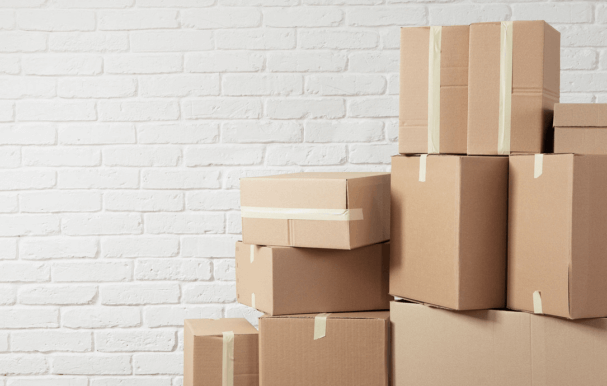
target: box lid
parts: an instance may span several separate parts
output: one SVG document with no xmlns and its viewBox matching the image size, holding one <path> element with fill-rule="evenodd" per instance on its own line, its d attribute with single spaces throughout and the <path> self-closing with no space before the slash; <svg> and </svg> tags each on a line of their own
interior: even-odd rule
<svg viewBox="0 0 607 386">
<path fill-rule="evenodd" d="M 245 318 L 223 318 L 221 319 L 186 319 L 184 322 L 185 327 L 189 329 L 194 336 L 211 336 L 222 335 L 223 332 L 228 331 L 232 331 L 236 334 L 258 334 L 257 329 L 250 324 Z"/>
<path fill-rule="evenodd" d="M 556 127 L 596 127 L 607 126 L 607 104 L 571 104 L 557 103 L 554 108 L 554 118 L 553 125 Z"/>
</svg>

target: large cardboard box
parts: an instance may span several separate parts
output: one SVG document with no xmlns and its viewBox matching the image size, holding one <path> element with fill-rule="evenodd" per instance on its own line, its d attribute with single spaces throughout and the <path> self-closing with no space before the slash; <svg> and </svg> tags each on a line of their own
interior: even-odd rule
<svg viewBox="0 0 607 386">
<path fill-rule="evenodd" d="M 249 245 L 238 241 L 236 245 L 236 285 L 238 302 L 257 309 L 271 315 L 378 310 L 388 310 L 390 298 L 388 294 L 389 242 L 359 248 L 352 250 L 340 250 Z"/>
<path fill-rule="evenodd" d="M 184 386 L 221 386 L 223 377 L 233 377 L 233 386 L 257 386 L 259 382 L 258 351 L 258 331 L 244 319 L 189 319 L 184 321 Z M 234 359 L 229 361 L 230 356 Z"/>
<path fill-rule="evenodd" d="M 470 31 L 468 97 L 468 154 L 479 155 L 489 155 L 519 153 L 540 153 L 544 151 L 551 151 L 552 139 L 548 134 L 552 127 L 553 105 L 559 101 L 560 91 L 560 33 L 543 21 L 516 21 L 512 22 L 482 23 L 471 24 Z"/>
<path fill-rule="evenodd" d="M 389 382 L 389 359 L 390 343 L 388 310 L 378 312 L 368 312 L 279 316 L 265 316 L 259 319 L 260 333 L 260 385 L 265 386 L 387 386 Z"/>
<path fill-rule="evenodd" d="M 466 154 L 467 140 L 468 78 L 468 68 L 469 26 L 446 26 L 444 27 L 411 27 L 401 28 L 401 37 L 399 119 L 399 154 L 437 153 Z"/>
<path fill-rule="evenodd" d="M 508 157 L 495 157 L 430 155 L 426 156 L 396 156 L 392 158 L 392 215 L 390 281 L 390 295 L 459 310 L 494 308 L 505 307 L 505 298 L 507 226 Z"/>
<path fill-rule="evenodd" d="M 591 154 L 607 154 L 607 104 L 556 104 L 554 114 L 554 153 L 560 153 Z"/>
<path fill-rule="evenodd" d="M 553 386 L 604 386 L 607 376 L 607 319 L 595 319 L 574 321 L 513 311 L 491 310 L 456 312 L 401 302 L 392 302 L 391 307 L 393 362 L 393 386 L 435 386 L 439 385 L 494 386 L 548 385 Z"/>
<path fill-rule="evenodd" d="M 607 316 L 607 184 L 607 156 L 595 155 L 548 154 L 544 155 L 521 155 L 510 157 L 510 180 L 508 288 L 508 308 L 532 312 L 536 311 L 571 319 L 601 317 Z"/>
<path fill-rule="evenodd" d="M 390 186 L 390 173 L 318 173 L 286 174 L 267 177 L 241 178 L 241 205 L 243 242 L 248 244 L 340 249 L 352 249 L 389 240 Z"/>
</svg>

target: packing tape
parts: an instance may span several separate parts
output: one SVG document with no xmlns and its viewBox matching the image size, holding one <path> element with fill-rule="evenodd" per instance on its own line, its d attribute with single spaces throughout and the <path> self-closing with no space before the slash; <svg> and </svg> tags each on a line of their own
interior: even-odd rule
<svg viewBox="0 0 607 386">
<path fill-rule="evenodd" d="M 317 340 L 322 338 L 326 336 L 326 328 L 327 318 L 329 314 L 330 313 L 321 313 L 314 318 L 314 340 Z"/>
<path fill-rule="evenodd" d="M 222 386 L 234 386 L 234 331 L 224 331 L 223 334 L 223 347 L 222 370 Z"/>
<path fill-rule="evenodd" d="M 542 300 L 541 297 L 541 291 L 535 291 L 533 294 L 533 301 L 534 313 L 537 314 L 543 314 Z"/>
<path fill-rule="evenodd" d="M 421 182 L 425 182 L 426 180 L 426 168 L 427 158 L 427 154 L 423 154 L 420 156 L 419 173 L 419 181 Z"/>
<path fill-rule="evenodd" d="M 250 263 L 252 263 L 254 262 L 256 247 L 255 245 L 250 245 Z"/>
<path fill-rule="evenodd" d="M 256 308 L 255 295 L 255 293 L 252 293 L 251 296 L 251 306 L 252 308 Z"/>
<path fill-rule="evenodd" d="M 439 153 L 440 145 L 440 100 L 441 58 L 442 30 L 442 26 L 430 26 L 429 45 L 428 92 L 428 154 Z"/>
<path fill-rule="evenodd" d="M 505 21 L 501 22 L 500 43 L 500 74 L 499 109 L 498 144 L 498 154 L 504 154 L 508 155 L 510 152 L 511 123 L 512 76 L 512 63 L 513 41 L 513 21 Z"/>
<path fill-rule="evenodd" d="M 537 178 L 541 176 L 543 172 L 543 154 L 535 154 L 534 157 L 534 178 Z"/>
<path fill-rule="evenodd" d="M 246 206 L 241 208 L 241 217 L 246 218 L 286 219 L 291 220 L 308 220 L 331 221 L 352 221 L 363 220 L 363 212 L 362 208 L 348 209 L 319 209 L 297 208 L 281 208 L 259 207 L 250 207 Z"/>
</svg>

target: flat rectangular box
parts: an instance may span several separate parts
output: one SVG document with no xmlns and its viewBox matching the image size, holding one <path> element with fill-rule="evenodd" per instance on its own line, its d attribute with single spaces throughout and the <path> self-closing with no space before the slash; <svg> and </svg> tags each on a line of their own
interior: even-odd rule
<svg viewBox="0 0 607 386">
<path fill-rule="evenodd" d="M 554 115 L 554 128 L 555 132 L 554 145 L 554 153 L 560 153 L 591 154 L 607 154 L 607 104 L 556 104 Z"/>
<path fill-rule="evenodd" d="M 184 321 L 184 386 L 222 386 L 223 349 L 224 345 L 223 332 L 233 332 L 234 336 L 233 343 L 233 378 L 234 386 L 255 386 L 259 385 L 258 348 L 258 331 L 244 319 L 189 319 Z"/>
<path fill-rule="evenodd" d="M 296 173 L 265 177 L 241 178 L 241 205 L 243 242 L 247 244 L 339 249 L 352 249 L 389 240 L 390 196 L 390 173 Z"/>
<path fill-rule="evenodd" d="M 406 154 L 434 153 L 447 154 L 467 154 L 468 67 L 469 26 L 426 27 L 401 27 L 400 64 L 399 129 L 399 153 Z M 429 148 L 429 113 L 437 115 L 439 121 L 430 125 L 439 132 L 434 148 Z M 430 68 L 437 59 L 440 63 L 440 69 L 433 78 L 429 78 Z M 435 92 L 440 94 L 430 101 L 428 95 Z M 441 30 L 431 41 L 431 36 L 437 28 Z M 433 54 L 430 46 L 434 41 L 437 47 Z"/>
<path fill-rule="evenodd" d="M 551 151 L 552 141 L 550 134 L 552 127 L 553 107 L 560 99 L 560 33 L 544 21 L 513 21 L 515 22 L 475 23 L 470 26 L 468 98 L 468 111 L 467 152 L 472 155 L 489 155 L 519 153 L 538 153 Z M 511 71 L 507 70 L 506 60 L 504 60 L 504 76 L 501 75 L 502 59 L 502 29 L 510 23 L 506 36 L 511 33 L 512 39 Z M 506 101 L 511 97 L 509 115 Z M 500 120 L 504 123 L 504 130 L 500 131 Z M 500 145 L 500 138 L 510 145 Z M 501 88 L 506 95 L 500 100 Z M 503 107 L 503 120 L 500 119 L 500 111 Z M 507 79 L 506 74 L 511 74 L 511 83 Z M 504 47 L 503 52 L 510 51 Z"/>
<path fill-rule="evenodd" d="M 420 386 L 455 385 L 478 386 L 507 386 L 536 385 L 565 386 L 577 385 L 592 386 L 603 386 L 607 377 L 607 319 L 595 319 L 575 321 L 511 311 L 491 310 L 456 312 L 403 302 L 392 302 L 391 309 L 393 364 L 393 386 L 413 385 Z"/>
<path fill-rule="evenodd" d="M 535 301 L 536 306 L 540 304 L 542 313 L 573 319 L 603 317 L 607 316 L 607 226 L 607 156 L 598 155 L 547 154 L 543 155 L 519 155 L 510 157 L 510 191 L 508 265 L 508 308 L 534 312 L 534 294 L 537 290 L 540 298 Z"/>
<path fill-rule="evenodd" d="M 272 315 L 379 310 L 388 310 L 391 298 L 388 294 L 389 242 L 362 247 L 352 250 L 341 250 L 264 246 L 251 245 L 238 242 L 236 246 L 236 282 L 238 302 Z"/>
<path fill-rule="evenodd" d="M 389 382 L 390 323 L 388 311 L 374 312 L 336 313 L 329 314 L 323 323 L 322 315 L 313 314 L 282 316 L 265 316 L 259 319 L 260 333 L 260 385 L 265 386 L 341 386 L 387 386 Z M 324 337 L 316 338 L 322 335 L 324 325 Z"/>
<path fill-rule="evenodd" d="M 486 157 L 438 155 L 428 155 L 424 163 L 424 156 L 396 156 L 392 158 L 392 196 L 390 290 L 391 295 L 458 310 L 480 309 L 505 307 L 507 225 L 508 157 Z"/>
</svg>

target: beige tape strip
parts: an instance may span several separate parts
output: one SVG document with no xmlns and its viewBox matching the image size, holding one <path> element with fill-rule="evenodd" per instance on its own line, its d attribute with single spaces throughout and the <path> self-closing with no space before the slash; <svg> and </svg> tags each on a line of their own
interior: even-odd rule
<svg viewBox="0 0 607 386">
<path fill-rule="evenodd" d="M 441 56 L 442 30 L 442 26 L 430 26 L 429 47 L 428 90 L 428 154 L 439 153 L 440 145 L 440 98 Z"/>
<path fill-rule="evenodd" d="M 233 386 L 234 382 L 234 331 L 227 331 L 223 333 L 223 347 L 222 370 L 222 386 Z"/>
<path fill-rule="evenodd" d="M 241 207 L 241 217 L 246 218 L 288 219 L 299 220 L 341 221 L 352 221 L 363 220 L 363 212 L 362 208 L 350 209 L 319 209 L 297 208 L 280 208 L 258 207 L 246 207 Z"/>
<path fill-rule="evenodd" d="M 511 123 L 511 109 L 512 87 L 512 66 L 513 34 L 513 21 L 505 21 L 501 22 L 500 45 L 500 78 L 499 111 L 498 144 L 498 154 L 510 154 Z"/>
<path fill-rule="evenodd" d="M 541 176 L 543 172 L 543 154 L 535 154 L 534 159 L 534 178 L 537 178 Z"/>
<path fill-rule="evenodd" d="M 251 296 L 251 305 L 252 303 L 251 307 L 253 308 L 256 308 L 255 293 L 252 293 Z"/>
<path fill-rule="evenodd" d="M 255 245 L 250 245 L 250 263 L 252 263 L 254 262 L 256 247 Z"/>
<path fill-rule="evenodd" d="M 423 154 L 420 156 L 419 173 L 419 181 L 421 182 L 425 182 L 426 180 L 426 168 L 427 158 L 427 154 Z"/>
<path fill-rule="evenodd" d="M 541 297 L 541 291 L 535 291 L 533 294 L 533 301 L 534 313 L 537 314 L 543 314 L 542 300 Z"/>
<path fill-rule="evenodd" d="M 327 318 L 329 314 L 330 313 L 321 313 L 314 318 L 314 340 L 317 340 L 322 338 L 326 336 L 326 328 Z"/>
</svg>

